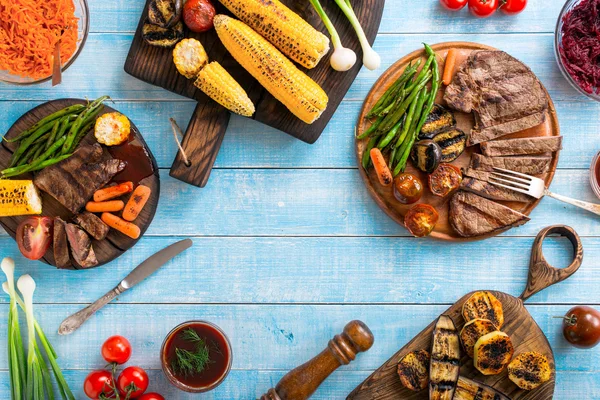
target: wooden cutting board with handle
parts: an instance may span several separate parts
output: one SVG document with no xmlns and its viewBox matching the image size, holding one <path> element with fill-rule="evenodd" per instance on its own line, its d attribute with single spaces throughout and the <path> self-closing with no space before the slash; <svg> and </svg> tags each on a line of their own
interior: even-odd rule
<svg viewBox="0 0 600 400">
<path fill-rule="evenodd" d="M 145 82 L 162 87 L 170 91 L 199 101 L 188 125 L 182 145 L 191 163 L 188 168 L 179 152 L 171 168 L 171 176 L 188 183 L 201 187 L 206 185 L 229 121 L 230 113 L 205 95 L 193 85 L 193 80 L 189 80 L 178 73 L 172 59 L 172 49 L 150 46 L 142 38 L 141 30 L 147 16 L 148 0 L 140 19 L 124 68 L 127 73 Z M 186 31 L 186 37 L 198 39 L 205 47 L 210 60 L 218 61 L 243 87 L 256 106 L 256 112 L 253 119 L 280 130 L 308 143 L 313 143 L 318 139 L 350 87 L 361 67 L 362 53 L 356 34 L 345 16 L 333 0 L 320 2 L 340 35 L 343 45 L 356 51 L 359 60 L 352 69 L 346 72 L 337 72 L 330 67 L 329 58 L 333 50 L 314 68 L 305 72 L 323 88 L 329 97 L 328 107 L 319 119 L 309 126 L 297 118 L 272 96 L 233 59 L 221 43 L 214 29 L 201 34 Z M 385 1 L 381 0 L 352 1 L 353 7 L 370 43 L 374 41 L 379 28 Z M 312 25 L 329 36 L 320 18 L 308 1 L 292 0 L 281 0 L 289 7 Z M 219 13 L 229 13 L 217 0 L 212 0 Z"/>
<path fill-rule="evenodd" d="M 534 242 L 529 269 L 527 285 L 524 291 L 518 298 L 502 292 L 491 291 L 503 305 L 505 321 L 501 329 L 510 336 L 515 349 L 514 357 L 523 352 L 532 351 L 544 354 L 548 359 L 554 371 L 555 367 L 553 353 L 547 338 L 522 303 L 536 293 L 569 277 L 579 269 L 583 258 L 583 248 L 578 235 L 572 228 L 562 225 L 547 227 L 539 233 Z M 409 400 L 428 399 L 428 390 L 413 392 L 403 387 L 397 374 L 397 364 L 408 352 L 420 350 L 430 350 L 434 321 L 394 355 L 354 390 L 347 398 L 352 400 L 395 399 Z M 499 375 L 484 376 L 475 369 L 472 359 L 462 352 L 460 375 L 485 384 L 505 394 L 513 400 L 547 400 L 553 397 L 555 382 L 555 373 L 553 372 L 551 379 L 536 389 L 529 391 L 522 390 L 510 381 L 506 369 Z M 553 268 L 545 259 L 542 252 L 542 241 L 550 234 L 557 234 L 567 237 L 574 247 L 574 258 L 570 266 L 563 269 Z M 452 319 L 459 332 L 465 323 L 461 313 L 463 303 L 474 293 L 468 293 L 442 314 Z"/>
</svg>

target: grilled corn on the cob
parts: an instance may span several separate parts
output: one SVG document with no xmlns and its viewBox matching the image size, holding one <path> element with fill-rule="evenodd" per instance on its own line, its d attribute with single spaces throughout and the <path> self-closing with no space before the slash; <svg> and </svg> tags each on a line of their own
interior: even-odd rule
<svg viewBox="0 0 600 400">
<path fill-rule="evenodd" d="M 0 180 L 0 217 L 41 214 L 42 210 L 42 201 L 38 191 L 31 180 Z"/>
<path fill-rule="evenodd" d="M 294 61 L 307 68 L 314 68 L 322 58 L 329 50 L 329 39 L 322 33 L 318 31 L 307 22 L 279 1 L 275 0 L 266 1 L 262 0 L 218 0 L 224 5 L 236 16 L 269 41 L 282 52 Z"/>
<path fill-rule="evenodd" d="M 192 38 L 190 39 L 183 39 L 176 45 L 173 51 L 173 59 L 178 71 L 187 78 L 191 79 L 196 77 L 200 71 L 208 62 L 208 57 L 204 48 L 198 40 Z"/>
<path fill-rule="evenodd" d="M 131 129 L 131 125 L 129 119 L 123 114 L 116 112 L 104 114 L 97 119 L 95 124 L 94 135 L 99 143 L 109 146 L 115 146 L 124 143 L 130 135 Z"/>
<path fill-rule="evenodd" d="M 235 113 L 248 117 L 252 116 L 255 111 L 254 105 L 244 90 L 232 76 L 217 62 L 213 61 L 201 70 L 194 84 L 211 98 L 226 108 Z"/>
<path fill-rule="evenodd" d="M 520 353 L 509 365 L 508 368 L 509 377 L 519 388 L 527 390 L 533 390 L 551 378 L 552 373 L 552 369 L 546 356 L 542 354 L 534 352 Z"/>
<path fill-rule="evenodd" d="M 321 87 L 300 70 L 269 42 L 244 23 L 224 15 L 217 15 L 214 19 L 214 25 L 219 37 L 224 45 L 234 58 L 278 100 L 284 104 L 293 114 L 303 121 L 309 124 L 318 119 L 327 106 L 328 97 Z"/>
</svg>

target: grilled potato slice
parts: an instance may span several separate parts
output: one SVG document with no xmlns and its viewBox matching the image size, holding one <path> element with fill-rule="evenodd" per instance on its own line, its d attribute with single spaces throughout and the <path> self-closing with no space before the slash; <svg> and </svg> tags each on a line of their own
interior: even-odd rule
<svg viewBox="0 0 600 400">
<path fill-rule="evenodd" d="M 496 331 L 480 337 L 474 346 L 474 366 L 484 375 L 496 375 L 502 372 L 510 362 L 514 352 L 514 349 L 510 338 L 505 332 Z"/>
<path fill-rule="evenodd" d="M 420 132 L 418 138 L 421 139 L 433 139 L 434 136 L 441 132 L 443 132 L 452 128 L 457 124 L 453 113 L 446 108 L 438 104 L 435 104 Z"/>
<path fill-rule="evenodd" d="M 455 391 L 460 369 L 460 350 L 459 335 L 451 318 L 445 315 L 439 317 L 434 328 L 432 338 L 431 357 L 429 373 L 429 400 L 452 400 Z"/>
<path fill-rule="evenodd" d="M 429 381 L 429 375 L 430 355 L 428 351 L 424 350 L 413 352 L 411 352 L 405 355 L 399 363 L 397 371 L 401 382 L 404 386 L 410 390 L 417 392 L 426 388 L 427 388 Z"/>
<path fill-rule="evenodd" d="M 552 375 L 552 369 L 545 355 L 535 352 L 520 353 L 509 365 L 508 368 L 509 377 L 520 389 L 530 390 L 534 389 L 550 379 Z"/>
<path fill-rule="evenodd" d="M 510 398 L 498 391 L 482 383 L 471 380 L 460 375 L 453 400 L 510 400 Z"/>
<path fill-rule="evenodd" d="M 501 303 L 491 292 L 485 291 L 480 291 L 474 293 L 464 304 L 462 310 L 463 317 L 467 322 L 477 318 L 489 320 L 500 330 L 504 322 L 503 308 Z"/>
<path fill-rule="evenodd" d="M 498 330 L 494 324 L 490 320 L 477 318 L 473 320 L 466 323 L 460 333 L 461 342 L 465 351 L 469 357 L 473 358 L 474 354 L 474 348 L 475 344 L 479 338 L 487 334 Z"/>
</svg>

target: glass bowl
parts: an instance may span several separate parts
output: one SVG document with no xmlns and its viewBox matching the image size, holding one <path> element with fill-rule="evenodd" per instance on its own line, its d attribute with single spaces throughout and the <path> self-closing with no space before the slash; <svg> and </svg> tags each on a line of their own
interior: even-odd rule
<svg viewBox="0 0 600 400">
<path fill-rule="evenodd" d="M 600 102 L 600 95 L 593 93 L 589 93 L 582 89 L 576 81 L 571 76 L 564 66 L 560 51 L 562 44 L 562 35 L 563 19 L 565 15 L 583 0 L 567 0 L 559 15 L 556 27 L 554 45 L 556 61 L 562 74 L 571 85 L 574 88 L 580 93 L 596 101 Z"/>
<path fill-rule="evenodd" d="M 600 163 L 600 151 L 594 158 L 591 165 L 590 170 L 590 184 L 592 188 L 593 191 L 598 198 L 600 198 L 600 186 L 598 180 L 599 178 L 597 174 L 599 173 L 600 168 L 598 164 Z"/>
<path fill-rule="evenodd" d="M 72 63 L 78 58 L 84 46 L 88 36 L 90 23 L 89 18 L 89 10 L 87 0 L 73 0 L 75 8 L 75 17 L 79 18 L 78 29 L 78 37 L 75 51 L 71 57 L 66 63 L 63 61 L 62 71 L 67 70 Z M 51 74 L 47 77 L 35 79 L 12 74 L 5 70 L 0 70 L 0 82 L 18 85 L 31 85 L 45 82 L 51 79 Z"/>
</svg>

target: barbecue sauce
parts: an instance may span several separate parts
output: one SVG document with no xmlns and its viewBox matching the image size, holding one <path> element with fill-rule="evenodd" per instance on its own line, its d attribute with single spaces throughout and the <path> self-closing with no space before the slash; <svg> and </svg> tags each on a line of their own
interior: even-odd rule
<svg viewBox="0 0 600 400">
<path fill-rule="evenodd" d="M 132 144 L 131 139 L 122 145 L 108 147 L 108 150 L 112 157 L 126 162 L 126 166 L 124 170 L 119 173 L 113 178 L 113 182 L 119 183 L 131 181 L 136 187 L 144 179 L 148 177 L 154 173 L 154 167 L 151 159 L 148 153 L 144 147 L 140 145 Z M 134 134 L 130 136 L 133 138 Z"/>
</svg>

